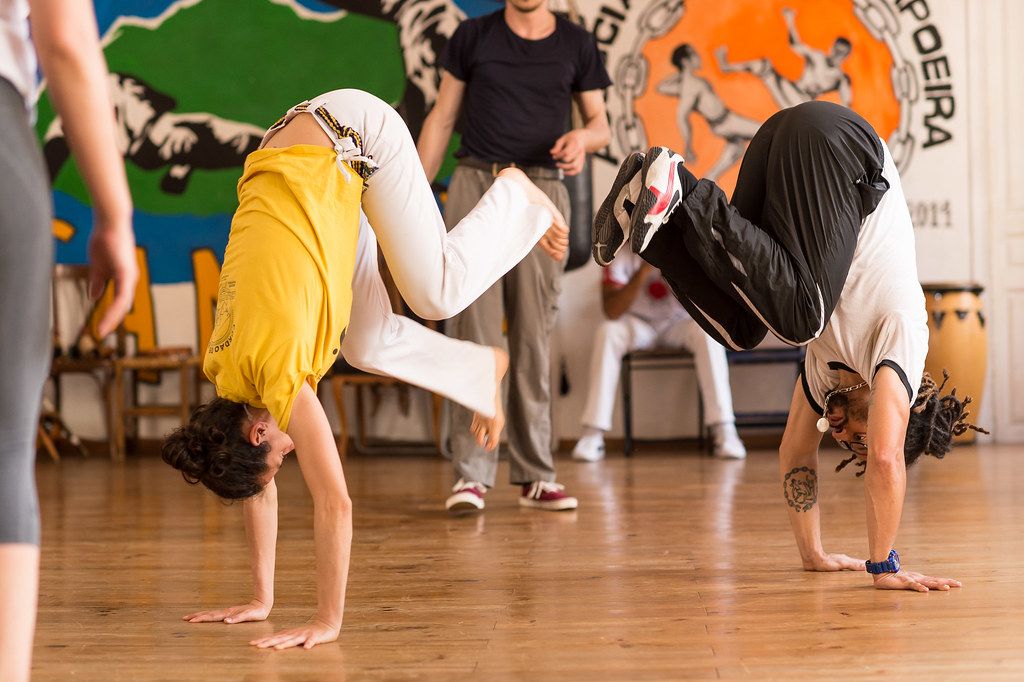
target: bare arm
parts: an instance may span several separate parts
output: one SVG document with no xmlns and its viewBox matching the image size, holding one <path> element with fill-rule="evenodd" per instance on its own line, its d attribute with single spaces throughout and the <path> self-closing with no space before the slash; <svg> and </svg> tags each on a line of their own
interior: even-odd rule
<svg viewBox="0 0 1024 682">
<path fill-rule="evenodd" d="M 99 323 L 100 336 L 110 333 L 130 308 L 138 275 L 131 223 L 132 206 L 122 159 L 117 151 L 112 104 L 109 97 L 106 66 L 100 46 L 97 26 L 91 1 L 86 0 L 29 0 L 33 38 L 53 105 L 62 119 L 65 135 L 93 202 L 95 219 L 89 247 L 91 269 L 89 290 L 96 298 L 109 278 L 114 280 L 114 299 Z"/>
<path fill-rule="evenodd" d="M 864 570 L 864 561 L 841 554 L 827 554 L 823 548 L 820 532 L 820 514 L 817 502 L 818 492 L 818 452 L 821 436 L 816 427 L 817 415 L 809 408 L 799 379 L 794 389 L 788 420 L 780 449 L 780 473 L 789 517 L 804 570 L 816 571 Z"/>
<path fill-rule="evenodd" d="M 661 80 L 656 87 L 656 91 L 662 95 L 672 97 L 677 97 L 680 95 L 681 87 L 681 79 L 679 73 L 675 73 Z"/>
<path fill-rule="evenodd" d="M 607 282 L 602 284 L 602 305 L 606 317 L 611 320 L 617 319 L 626 313 L 638 296 L 647 277 L 654 267 L 644 261 L 641 267 L 631 278 L 625 286 L 620 286 Z"/>
<path fill-rule="evenodd" d="M 909 416 L 908 394 L 896 372 L 884 365 L 875 376 L 869 410 L 868 433 L 868 456 L 865 480 L 865 493 L 868 512 L 868 529 L 871 560 L 877 562 L 884 561 L 894 545 L 901 517 L 906 484 L 906 469 L 903 454 L 904 439 Z"/>
<path fill-rule="evenodd" d="M 783 11 L 783 15 L 787 28 L 789 42 L 794 51 L 798 54 L 805 57 L 813 51 L 802 43 L 798 35 L 795 22 L 795 11 L 786 7 Z"/>
<path fill-rule="evenodd" d="M 253 597 L 248 603 L 237 606 L 196 612 L 184 616 L 183 620 L 194 623 L 214 622 L 239 623 L 265 620 L 271 612 L 274 601 L 274 574 L 278 517 L 277 516 L 278 502 L 276 482 L 272 479 L 262 493 L 243 502 L 243 517 L 253 579 Z"/>
<path fill-rule="evenodd" d="M 842 104 L 847 107 L 850 107 L 852 102 L 852 92 L 849 78 L 844 76 L 839 84 L 838 93 Z"/>
<path fill-rule="evenodd" d="M 875 376 L 869 410 L 868 433 L 868 459 L 865 478 L 866 513 L 871 562 L 885 561 L 894 545 L 901 518 L 906 486 L 906 471 L 903 448 L 909 416 L 909 403 L 906 389 L 896 372 L 884 365 Z M 901 567 L 899 572 L 873 575 L 875 588 L 926 592 L 930 589 L 946 590 L 961 586 L 960 581 L 924 575 Z"/>
<path fill-rule="evenodd" d="M 550 152 L 558 167 L 568 175 L 575 175 L 581 171 L 585 162 L 586 154 L 600 150 L 610 142 L 611 136 L 604 99 L 603 90 L 591 90 L 574 94 L 574 97 L 582 116 L 583 126 L 570 131 L 557 139 Z"/>
<path fill-rule="evenodd" d="M 434 180 L 444 160 L 448 145 L 460 112 L 465 91 L 465 83 L 445 70 L 442 75 L 437 101 L 425 120 L 417 145 L 417 150 L 423 167 L 428 180 Z"/>
<path fill-rule="evenodd" d="M 287 630 L 256 640 L 252 643 L 261 648 L 273 647 L 279 649 L 300 645 L 307 649 L 319 644 L 337 640 L 342 625 L 352 539 L 352 509 L 334 437 L 322 406 L 312 388 L 307 384 L 302 387 L 294 402 L 288 432 L 294 442 L 301 471 L 312 496 L 314 505 L 314 534 L 316 565 L 317 609 L 315 616 L 304 626 Z"/>
<path fill-rule="evenodd" d="M 247 540 L 249 548 L 254 591 L 254 600 L 266 605 L 268 612 L 272 607 L 274 600 L 274 578 L 276 555 L 276 544 L 278 525 L 278 498 L 276 482 L 272 479 L 261 494 L 243 502 L 243 516 Z"/>
</svg>

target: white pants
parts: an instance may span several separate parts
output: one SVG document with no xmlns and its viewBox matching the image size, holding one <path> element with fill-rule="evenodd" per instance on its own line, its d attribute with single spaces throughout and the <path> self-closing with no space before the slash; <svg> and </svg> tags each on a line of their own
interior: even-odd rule
<svg viewBox="0 0 1024 682">
<path fill-rule="evenodd" d="M 352 89 L 332 91 L 292 108 L 268 133 L 274 132 L 298 113 L 310 112 L 335 144 L 339 172 L 350 174 L 353 168 L 370 169 L 361 205 L 369 224 L 361 219 L 350 323 L 342 347 L 345 358 L 356 367 L 375 373 L 389 375 L 445 396 L 479 413 L 493 417 L 496 390 L 494 354 L 490 348 L 447 338 L 393 312 L 377 268 L 376 247 L 377 239 L 404 300 L 420 318 L 445 319 L 463 310 L 528 254 L 553 221 L 548 209 L 530 204 L 521 185 L 499 177 L 473 210 L 452 231 L 447 231 L 406 124 L 391 106 L 369 93 Z"/>
<path fill-rule="evenodd" d="M 688 317 L 657 327 L 631 314 L 627 313 L 616 320 L 605 320 L 597 330 L 592 352 L 588 394 L 581 421 L 583 425 L 606 431 L 611 429 L 617 387 L 619 381 L 622 357 L 628 352 L 656 347 L 684 348 L 693 354 L 700 389 L 704 404 L 705 425 L 734 421 L 728 365 L 725 349 L 701 330 L 698 324 Z"/>
</svg>

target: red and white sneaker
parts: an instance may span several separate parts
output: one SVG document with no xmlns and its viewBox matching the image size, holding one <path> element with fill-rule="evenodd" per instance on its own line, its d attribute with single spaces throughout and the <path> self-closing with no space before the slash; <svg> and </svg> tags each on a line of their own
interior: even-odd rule
<svg viewBox="0 0 1024 682">
<path fill-rule="evenodd" d="M 487 489 L 484 484 L 473 481 L 466 481 L 460 478 L 458 482 L 452 488 L 454 494 L 447 498 L 445 505 L 446 509 L 455 512 L 461 512 L 482 510 L 485 506 L 484 499 Z"/>
<path fill-rule="evenodd" d="M 664 147 L 652 147 L 645 156 L 642 172 L 642 185 L 635 209 L 631 212 L 631 223 L 630 236 L 632 250 L 639 255 L 646 249 L 662 224 L 682 202 L 683 196 L 679 175 L 679 168 L 684 162 L 683 157 Z"/>
<path fill-rule="evenodd" d="M 645 155 L 635 151 L 624 159 L 609 192 L 596 213 L 592 229 L 592 253 L 595 260 L 602 267 L 609 264 L 630 236 L 631 214 L 637 197 L 640 193 L 641 172 Z"/>
<path fill-rule="evenodd" d="M 551 482 L 536 481 L 522 486 L 522 494 L 519 500 L 521 506 L 551 511 L 573 510 L 577 508 L 578 502 L 576 498 L 564 494 L 564 485 Z"/>
</svg>

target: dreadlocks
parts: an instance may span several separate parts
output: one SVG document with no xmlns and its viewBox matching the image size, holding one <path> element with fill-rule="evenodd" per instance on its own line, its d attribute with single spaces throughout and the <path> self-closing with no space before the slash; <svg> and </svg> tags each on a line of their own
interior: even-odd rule
<svg viewBox="0 0 1024 682">
<path fill-rule="evenodd" d="M 923 453 L 941 459 L 950 451 L 953 438 L 971 430 L 986 434 L 990 432 L 966 421 L 970 413 L 966 408 L 973 400 L 967 395 L 962 401 L 957 397 L 955 387 L 948 395 L 939 397 L 949 378 L 949 373 L 943 369 L 943 382 L 937 386 L 929 374 L 925 373 L 910 415 L 904 446 L 904 452 L 907 467 L 911 466 Z"/>
</svg>

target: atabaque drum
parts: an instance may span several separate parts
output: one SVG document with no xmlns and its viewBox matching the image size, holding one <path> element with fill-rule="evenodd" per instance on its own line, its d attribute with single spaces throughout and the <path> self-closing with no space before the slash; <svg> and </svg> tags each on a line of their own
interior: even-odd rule
<svg viewBox="0 0 1024 682">
<path fill-rule="evenodd" d="M 978 415 L 985 382 L 987 359 L 987 343 L 986 322 L 980 296 L 983 290 L 982 286 L 972 283 L 933 283 L 922 285 L 925 295 L 929 329 L 929 350 L 926 361 L 926 369 L 937 382 L 941 383 L 943 368 L 950 372 L 950 382 L 946 388 L 957 387 L 957 397 L 971 396 L 974 400 L 968 409 L 975 420 Z M 968 431 L 955 439 L 957 443 L 974 442 L 975 431 Z"/>
</svg>

